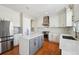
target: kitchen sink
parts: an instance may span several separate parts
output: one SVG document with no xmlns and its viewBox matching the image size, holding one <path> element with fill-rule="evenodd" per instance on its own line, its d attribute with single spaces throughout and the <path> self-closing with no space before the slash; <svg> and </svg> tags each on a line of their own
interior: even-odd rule
<svg viewBox="0 0 79 59">
<path fill-rule="evenodd" d="M 76 40 L 76 39 L 71 36 L 63 36 L 63 40 L 64 39 Z"/>
</svg>

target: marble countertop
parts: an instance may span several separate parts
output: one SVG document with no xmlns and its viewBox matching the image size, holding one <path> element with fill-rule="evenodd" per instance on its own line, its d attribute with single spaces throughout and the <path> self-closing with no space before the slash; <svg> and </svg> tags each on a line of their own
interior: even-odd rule
<svg viewBox="0 0 79 59">
<path fill-rule="evenodd" d="M 67 34 L 62 34 L 60 35 L 62 39 L 62 36 L 71 36 L 77 40 L 73 40 L 75 41 L 79 41 L 79 39 L 72 36 L 73 35 Z"/>
<path fill-rule="evenodd" d="M 79 56 L 79 40 L 78 39 L 76 40 L 64 39 L 62 37 L 63 35 L 67 36 L 71 36 L 73 35 L 66 34 L 62 34 L 60 38 L 60 41 L 59 48 L 63 50 L 61 51 L 64 51 L 65 53 L 62 52 L 62 54 L 66 55 L 66 53 L 69 54 L 70 55 L 75 54 L 73 55 L 78 54 Z M 76 39 L 76 38 L 75 37 L 75 39 Z M 69 53 L 67 53 L 67 52 L 68 52 Z"/>
<path fill-rule="evenodd" d="M 26 36 L 28 35 L 23 35 L 21 36 L 25 39 L 31 40 L 30 39 L 43 35 L 42 33 L 31 33 L 33 34 Z"/>
</svg>

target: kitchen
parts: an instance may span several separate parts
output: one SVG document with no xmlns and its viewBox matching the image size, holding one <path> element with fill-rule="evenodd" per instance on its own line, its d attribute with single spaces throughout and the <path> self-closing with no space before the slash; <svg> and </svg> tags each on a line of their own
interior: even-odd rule
<svg viewBox="0 0 79 59">
<path fill-rule="evenodd" d="M 76 38 L 75 36 L 75 32 L 77 32 L 73 29 L 75 29 L 74 23 L 79 20 L 78 17 L 79 17 L 78 13 L 79 14 L 78 8 L 79 6 L 78 4 L 69 4 L 71 5 L 67 4 L 44 4 L 46 5 L 40 4 L 36 5 L 32 4 L 10 4 L 12 5 L 7 4 L 4 4 L 0 5 L 0 18 L 1 18 L 0 20 L 3 21 L 9 21 L 13 23 L 14 30 L 12 30 L 13 32 L 14 41 L 12 42 L 14 42 L 14 46 L 18 46 L 19 44 L 19 54 L 22 55 L 32 55 L 43 46 L 44 42 L 44 41 L 48 41 L 49 43 L 54 42 L 60 45 L 57 47 L 61 48 L 59 50 L 61 49 L 61 53 L 63 49 L 64 48 L 59 46 L 61 45 L 62 47 L 62 44 L 60 43 L 64 42 L 60 40 L 62 40 L 61 35 L 64 34 L 62 35 L 67 34 L 73 36 L 75 38 Z M 64 47 L 65 45 L 67 43 L 64 43 Z M 60 54 L 64 54 L 66 53 L 62 53 Z M 77 45 L 76 43 L 75 47 Z M 78 35 L 78 30 L 77 33 Z M 35 46 L 37 47 L 32 47 Z M 1 46 L 0 49 L 1 51 Z M 53 51 L 52 54 L 53 56 Z M 48 39 L 45 39 L 46 38 Z"/>
</svg>

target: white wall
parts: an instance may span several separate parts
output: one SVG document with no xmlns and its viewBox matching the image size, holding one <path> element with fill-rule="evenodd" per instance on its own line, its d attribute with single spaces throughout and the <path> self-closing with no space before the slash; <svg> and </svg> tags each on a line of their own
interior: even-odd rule
<svg viewBox="0 0 79 59">
<path fill-rule="evenodd" d="M 36 22 L 36 27 L 44 27 L 42 26 L 43 22 L 43 17 L 39 17 Z"/>
<path fill-rule="evenodd" d="M 37 27 L 38 25 L 38 23 L 37 25 L 38 21 L 39 20 L 35 19 L 33 20 L 32 21 L 32 27 Z"/>
<path fill-rule="evenodd" d="M 9 8 L 2 6 L 0 6 L 0 18 L 3 19 L 12 21 L 14 26 L 20 26 L 20 13 L 13 10 Z"/>
</svg>

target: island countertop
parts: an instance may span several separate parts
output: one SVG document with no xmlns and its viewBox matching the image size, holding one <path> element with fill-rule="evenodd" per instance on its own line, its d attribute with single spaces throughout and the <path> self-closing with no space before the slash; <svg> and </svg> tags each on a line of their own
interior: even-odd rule
<svg viewBox="0 0 79 59">
<path fill-rule="evenodd" d="M 43 35 L 42 33 L 33 33 L 30 35 L 23 35 L 21 36 L 25 39 L 31 40 L 30 39 Z"/>
</svg>

